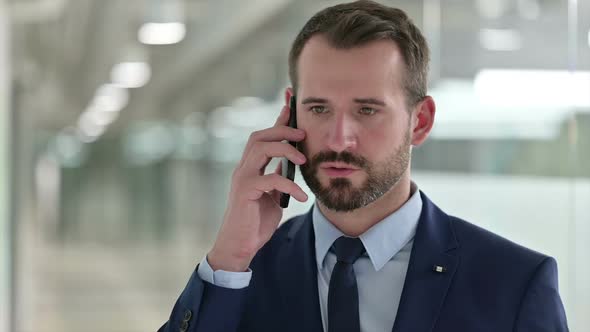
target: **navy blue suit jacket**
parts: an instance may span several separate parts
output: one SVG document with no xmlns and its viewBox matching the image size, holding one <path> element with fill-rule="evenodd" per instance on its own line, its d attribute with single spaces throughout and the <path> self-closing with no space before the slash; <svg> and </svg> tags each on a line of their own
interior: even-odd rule
<svg viewBox="0 0 590 332">
<path fill-rule="evenodd" d="M 392 332 L 469 331 L 485 332 L 516 331 L 554 332 L 567 330 L 566 317 L 557 287 L 557 267 L 554 259 L 520 246 L 467 222 L 444 213 L 422 193 L 423 208 L 418 224 L 399 307 Z M 277 230 L 269 242 L 258 252 L 251 265 L 253 275 L 249 286 L 239 290 L 217 287 L 200 279 L 196 270 L 175 305 L 168 321 L 158 332 L 195 331 L 212 332 L 216 331 L 275 332 L 279 331 L 308 332 L 323 332 L 319 302 L 313 226 L 310 212 L 287 221 Z M 444 266 L 447 270 L 442 273 L 433 271 L 435 265 Z"/>
</svg>

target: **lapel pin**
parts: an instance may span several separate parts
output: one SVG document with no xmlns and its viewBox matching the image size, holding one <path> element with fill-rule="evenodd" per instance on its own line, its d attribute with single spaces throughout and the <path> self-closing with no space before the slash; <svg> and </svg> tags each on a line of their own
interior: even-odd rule
<svg viewBox="0 0 590 332">
<path fill-rule="evenodd" d="M 433 267 L 433 271 L 440 273 L 443 273 L 447 271 L 447 269 L 443 266 L 436 265 Z"/>
</svg>

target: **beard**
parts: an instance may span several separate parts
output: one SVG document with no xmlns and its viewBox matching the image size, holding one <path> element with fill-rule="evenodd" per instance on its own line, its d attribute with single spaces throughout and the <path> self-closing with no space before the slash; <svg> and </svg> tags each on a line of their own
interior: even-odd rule
<svg viewBox="0 0 590 332">
<path fill-rule="evenodd" d="M 362 156 L 353 154 L 347 151 L 340 152 L 330 151 L 320 152 L 310 157 L 304 142 L 300 142 L 300 150 L 307 157 L 308 162 L 300 166 L 301 173 L 307 185 L 321 203 L 329 209 L 340 212 L 345 212 L 354 210 L 368 205 L 381 197 L 397 184 L 408 168 L 411 154 L 410 145 L 410 133 L 408 129 L 402 143 L 385 161 L 372 163 Z M 318 177 L 318 167 L 321 162 L 343 162 L 357 167 L 366 172 L 366 180 L 358 187 L 354 186 L 350 179 L 343 177 L 331 178 L 327 186 L 322 185 Z"/>
</svg>

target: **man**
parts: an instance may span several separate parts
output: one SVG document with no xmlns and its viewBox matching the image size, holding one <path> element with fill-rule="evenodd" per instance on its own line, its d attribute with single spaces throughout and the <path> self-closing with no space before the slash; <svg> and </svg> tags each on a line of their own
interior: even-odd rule
<svg viewBox="0 0 590 332">
<path fill-rule="evenodd" d="M 174 307 L 169 320 L 159 331 L 412 331 L 567 331 L 566 318 L 557 288 L 557 269 L 555 260 L 517 245 L 460 219 L 445 214 L 420 191 L 410 177 L 411 150 L 425 141 L 433 125 L 436 105 L 426 91 L 429 53 L 425 39 L 403 11 L 368 1 L 358 1 L 326 8 L 310 19 L 294 41 L 289 60 L 292 85 L 285 93 L 286 104 L 296 94 L 298 129 L 288 128 L 289 109 L 285 105 L 273 127 L 252 134 L 232 178 L 232 184 L 224 220 L 213 247 L 199 265 Z M 282 214 L 278 194 L 287 192 L 300 202 L 309 199 L 300 187 L 278 173 L 263 175 L 272 157 L 285 157 L 300 166 L 304 179 L 318 200 L 308 214 L 290 219 L 278 228 Z M 299 150 L 281 141 L 299 141 Z"/>
</svg>

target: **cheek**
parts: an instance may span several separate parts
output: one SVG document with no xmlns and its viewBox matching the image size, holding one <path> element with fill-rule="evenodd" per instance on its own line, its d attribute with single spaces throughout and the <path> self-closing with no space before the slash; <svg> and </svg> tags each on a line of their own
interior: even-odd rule
<svg viewBox="0 0 590 332">
<path fill-rule="evenodd" d="M 315 137 L 312 135 L 307 131 L 306 132 L 306 138 L 302 141 L 298 143 L 298 149 L 308 157 L 312 156 L 319 152 L 319 143 L 321 142 L 319 138 Z"/>
<path fill-rule="evenodd" d="M 318 147 L 321 143 L 324 138 L 321 136 L 322 130 L 316 125 L 307 122 L 299 116 L 298 119 L 298 128 L 304 130 L 306 135 L 304 140 L 297 145 L 302 149 L 305 148 L 305 151 L 309 153 L 309 152 L 314 153 L 312 152 L 317 151 Z"/>
<path fill-rule="evenodd" d="M 386 120 L 381 121 L 377 120 L 370 123 L 360 127 L 361 129 L 359 132 L 359 140 L 366 145 L 373 145 L 384 147 L 383 145 L 391 144 L 394 138 L 394 134 L 397 129 L 390 122 Z"/>
<path fill-rule="evenodd" d="M 360 153 L 371 161 L 376 162 L 387 160 L 391 153 L 401 145 L 405 139 L 406 132 L 407 128 L 403 127 L 397 128 L 397 126 L 387 125 L 382 125 L 377 128 L 373 128 L 373 130 L 367 130 L 359 140 L 359 153 Z"/>
</svg>

